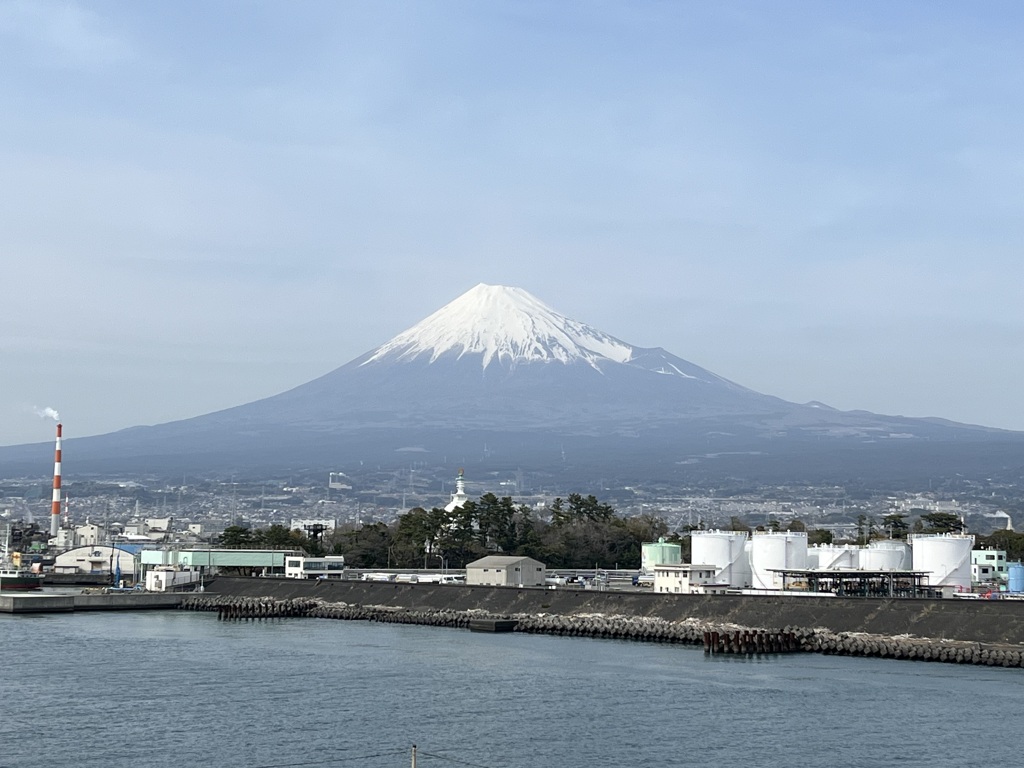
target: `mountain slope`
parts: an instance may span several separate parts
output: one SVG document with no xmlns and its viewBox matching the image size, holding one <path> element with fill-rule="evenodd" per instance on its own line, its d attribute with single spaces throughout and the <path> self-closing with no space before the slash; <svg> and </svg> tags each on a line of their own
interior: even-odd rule
<svg viewBox="0 0 1024 768">
<path fill-rule="evenodd" d="M 497 466 L 549 465 L 560 460 L 568 446 L 579 470 L 605 476 L 611 467 L 675 473 L 695 462 L 729 471 L 790 473 L 833 463 L 838 472 L 850 466 L 850 455 L 876 458 L 880 469 L 909 456 L 932 472 L 936 450 L 951 459 L 982 444 L 1000 444 L 1000 461 L 1013 461 L 1024 441 L 1019 434 L 934 420 L 881 416 L 865 412 L 842 412 L 814 403 L 802 405 L 752 391 L 658 348 L 640 348 L 561 315 L 522 289 L 481 284 L 379 347 L 321 377 L 272 397 L 183 421 L 66 442 L 97 471 L 121 467 L 247 472 L 293 467 L 341 468 L 364 462 L 397 467 L 407 463 L 410 451 L 432 462 L 481 460 Z M 0 461 L 18 456 L 13 449 L 0 449 Z M 719 457 L 744 456 L 742 465 Z"/>
</svg>

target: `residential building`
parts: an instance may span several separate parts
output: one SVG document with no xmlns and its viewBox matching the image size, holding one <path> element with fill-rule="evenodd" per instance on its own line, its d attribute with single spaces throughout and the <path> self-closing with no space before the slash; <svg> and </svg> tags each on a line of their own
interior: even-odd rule
<svg viewBox="0 0 1024 768">
<path fill-rule="evenodd" d="M 656 564 L 654 568 L 654 592 L 659 593 L 688 594 L 702 594 L 723 593 L 730 586 L 726 583 L 718 583 L 715 578 L 716 566 L 707 564 Z"/>
</svg>

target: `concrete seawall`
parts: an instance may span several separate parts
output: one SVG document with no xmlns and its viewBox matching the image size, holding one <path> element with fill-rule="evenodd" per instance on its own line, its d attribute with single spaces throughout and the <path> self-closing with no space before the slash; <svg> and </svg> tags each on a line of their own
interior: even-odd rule
<svg viewBox="0 0 1024 768">
<path fill-rule="evenodd" d="M 993 644 L 1024 645 L 1024 601 L 819 598 L 801 597 L 714 595 L 680 595 L 564 589 L 555 590 L 364 582 L 225 578 L 217 580 L 214 593 L 232 596 L 269 597 L 281 600 L 313 597 L 332 603 L 381 606 L 416 611 L 484 611 L 496 615 L 573 615 L 594 614 L 656 618 L 671 622 L 691 620 L 748 627 L 784 627 L 824 628 L 834 633 L 863 633 L 886 636 L 909 635 L 930 639 Z"/>
<path fill-rule="evenodd" d="M 258 621 L 302 617 L 468 629 L 480 631 L 509 631 L 579 637 L 702 645 L 706 653 L 745 655 L 805 652 L 1019 668 L 1024 666 L 1024 645 L 994 644 L 913 637 L 908 635 L 887 636 L 862 633 L 836 633 L 822 627 L 808 628 L 788 626 L 780 628 L 746 627 L 691 618 L 673 622 L 662 618 L 586 613 L 566 615 L 518 613 L 494 614 L 484 610 L 422 610 L 376 605 L 356 605 L 344 602 L 329 602 L 320 597 L 254 597 L 205 594 L 186 598 L 181 608 L 196 611 L 217 611 L 219 621 Z"/>
<path fill-rule="evenodd" d="M 87 594 L 74 595 L 42 594 L 0 595 L 0 613 L 20 614 L 83 611 L 141 610 L 170 609 L 179 607 L 185 596 L 181 593 L 141 593 Z"/>
</svg>

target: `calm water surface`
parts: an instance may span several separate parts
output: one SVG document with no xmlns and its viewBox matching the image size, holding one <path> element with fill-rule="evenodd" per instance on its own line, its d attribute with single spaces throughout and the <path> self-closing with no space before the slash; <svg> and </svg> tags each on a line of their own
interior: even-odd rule
<svg viewBox="0 0 1024 768">
<path fill-rule="evenodd" d="M 0 768 L 43 766 L 278 768 L 289 766 L 409 766 L 412 743 L 419 745 L 418 765 L 426 768 L 471 764 L 488 768 L 676 766 L 817 767 L 1020 765 L 1019 733 L 1024 723 L 1024 672 L 1013 670 L 805 655 L 748 659 L 706 658 L 702 651 L 677 646 L 524 635 L 488 635 L 459 630 L 308 619 L 255 623 L 220 622 L 211 613 L 153 612 L 0 617 Z"/>
</svg>

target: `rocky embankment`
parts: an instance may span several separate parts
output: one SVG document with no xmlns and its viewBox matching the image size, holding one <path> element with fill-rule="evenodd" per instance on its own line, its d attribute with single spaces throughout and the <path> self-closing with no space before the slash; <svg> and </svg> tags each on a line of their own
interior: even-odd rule
<svg viewBox="0 0 1024 768">
<path fill-rule="evenodd" d="M 379 605 L 357 605 L 311 597 L 285 598 L 206 595 L 186 598 L 180 607 L 185 610 L 216 611 L 222 620 L 269 620 L 288 617 L 304 617 L 420 625 L 465 629 L 479 619 L 514 620 L 516 632 L 624 640 L 675 643 L 704 647 L 707 652 L 745 654 L 768 652 L 803 652 L 1008 667 L 1024 667 L 1024 647 L 1019 646 L 916 637 L 909 635 L 879 635 L 856 632 L 836 632 L 820 627 L 754 627 L 689 618 L 675 621 L 647 616 L 606 615 L 597 613 L 565 615 L 539 613 L 497 614 L 481 609 L 457 610 L 421 610 Z"/>
</svg>

